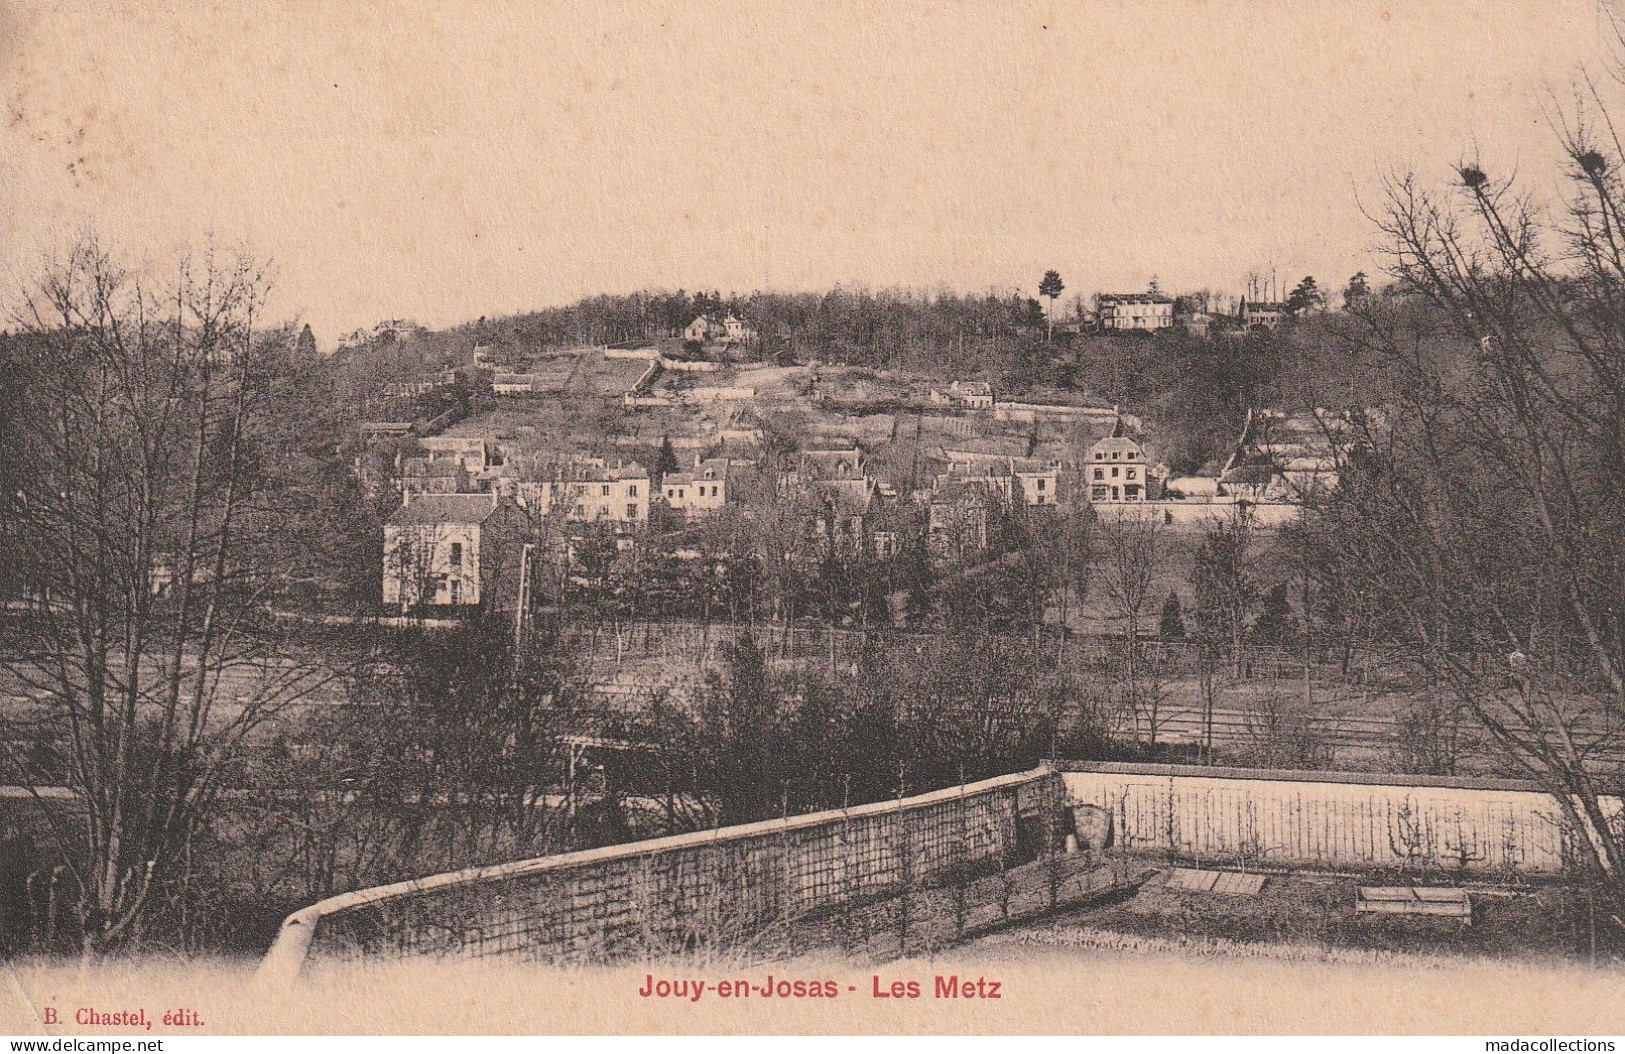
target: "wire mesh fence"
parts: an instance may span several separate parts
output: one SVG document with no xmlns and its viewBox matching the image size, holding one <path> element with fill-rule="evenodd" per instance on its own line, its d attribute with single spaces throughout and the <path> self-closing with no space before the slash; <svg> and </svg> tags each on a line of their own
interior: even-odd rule
<svg viewBox="0 0 1625 1054">
<path fill-rule="evenodd" d="M 1501 879 L 1570 874 L 1573 839 L 1586 836 L 1566 821 L 1558 801 L 1543 786 L 1529 781 L 1096 762 L 1059 762 L 1070 800 L 1110 812 L 1115 844 L 1125 851 L 1167 855 L 1172 858 L 1263 865 L 1434 872 Z M 1625 813 L 1619 798 L 1604 796 L 1602 807 L 1616 819 Z"/>
<path fill-rule="evenodd" d="M 444 874 L 333 897 L 289 916 L 260 970 L 263 979 L 291 982 L 310 961 L 415 955 L 506 957 L 573 965 L 641 957 L 700 956 L 746 947 L 762 933 L 810 918 L 918 890 L 953 886 L 1058 854 L 1064 790 L 1058 775 L 1045 768 L 893 801 Z"/>
<path fill-rule="evenodd" d="M 608 675 L 621 668 L 649 660 L 686 669 L 699 669 L 718 662 L 726 647 L 747 633 L 771 660 L 839 666 L 855 664 L 878 649 L 907 654 L 940 643 L 940 635 L 924 631 L 889 628 L 838 628 L 834 626 L 637 621 L 614 626 L 595 624 L 569 629 L 565 639 L 591 662 L 595 674 Z M 1364 646 L 1317 650 L 1306 659 L 1303 649 L 1248 643 L 1237 653 L 1209 654 L 1206 659 L 1244 679 L 1301 679 L 1307 661 L 1317 682 L 1365 681 L 1403 665 L 1410 657 L 1389 646 Z M 1038 633 L 994 635 L 999 639 L 1051 657 L 1058 668 L 1095 669 L 1125 659 L 1127 644 L 1121 637 L 1064 633 L 1045 625 Z M 1195 641 L 1148 638 L 1137 641 L 1136 650 L 1142 660 L 1160 663 L 1169 674 L 1195 676 L 1205 661 L 1201 645 Z"/>
</svg>

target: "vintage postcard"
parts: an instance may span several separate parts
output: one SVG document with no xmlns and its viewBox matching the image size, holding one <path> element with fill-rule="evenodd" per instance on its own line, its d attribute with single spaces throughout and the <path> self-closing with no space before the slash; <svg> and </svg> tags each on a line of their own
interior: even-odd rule
<svg viewBox="0 0 1625 1054">
<path fill-rule="evenodd" d="M 19 1037 L 968 1033 L 1479 1036 L 1474 1049 L 1608 1051 L 1625 1024 L 1625 396 L 1625 14 L 1606 2 L 567 2 L 232 0 L 214 3 L 0 1 L 0 1032 Z"/>
</svg>

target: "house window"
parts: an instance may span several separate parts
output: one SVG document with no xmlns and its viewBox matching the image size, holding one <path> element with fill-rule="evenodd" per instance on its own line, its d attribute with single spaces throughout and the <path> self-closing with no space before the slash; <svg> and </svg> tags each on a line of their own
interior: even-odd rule
<svg viewBox="0 0 1625 1054">
<path fill-rule="evenodd" d="M 1037 479 L 1037 490 L 1041 492 L 1046 489 L 1046 480 L 1042 479 Z"/>
<path fill-rule="evenodd" d="M 601 486 L 601 496 L 606 497 L 610 497 L 610 487 L 607 483 Z"/>
<path fill-rule="evenodd" d="M 1131 480 L 1136 478 L 1136 469 L 1132 467 L 1126 468 L 1126 478 Z"/>
<path fill-rule="evenodd" d="M 638 495 L 638 488 L 636 484 L 629 484 L 627 493 L 629 497 L 636 498 Z"/>
<path fill-rule="evenodd" d="M 1112 451 L 1112 460 L 1119 460 L 1121 456 L 1121 451 Z"/>
<path fill-rule="evenodd" d="M 463 561 L 463 544 L 460 542 L 454 542 L 450 544 L 450 556 L 449 561 L 451 566 L 455 568 L 461 568 Z"/>
<path fill-rule="evenodd" d="M 1096 468 L 1094 471 L 1093 478 L 1098 481 L 1104 479 L 1104 468 Z"/>
<path fill-rule="evenodd" d="M 1104 452 L 1096 451 L 1095 456 L 1096 460 L 1104 460 Z"/>
<path fill-rule="evenodd" d="M 456 605 L 462 603 L 461 594 L 461 583 L 459 579 L 451 578 L 449 585 L 450 604 Z"/>
<path fill-rule="evenodd" d="M 1120 500 L 1120 489 L 1115 486 L 1111 488 L 1112 492 L 1112 500 L 1115 501 Z"/>
<path fill-rule="evenodd" d="M 586 508 L 583 503 L 578 503 L 575 508 L 575 513 L 577 517 L 585 517 Z"/>
<path fill-rule="evenodd" d="M 1111 472 L 1112 478 L 1118 478 L 1120 470 L 1117 466 L 1113 466 Z"/>
<path fill-rule="evenodd" d="M 626 508 L 626 519 L 633 520 L 638 518 L 638 506 L 635 504 L 629 504 Z"/>
</svg>

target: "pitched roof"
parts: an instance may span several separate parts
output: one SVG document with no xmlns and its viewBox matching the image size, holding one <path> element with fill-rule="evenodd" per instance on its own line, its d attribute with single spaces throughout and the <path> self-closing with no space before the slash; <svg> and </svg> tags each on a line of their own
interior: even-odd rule
<svg viewBox="0 0 1625 1054">
<path fill-rule="evenodd" d="M 1025 456 L 1028 444 L 1027 438 L 1018 436 L 975 436 L 956 441 L 952 447 L 944 446 L 944 456 L 950 461 L 976 461 L 1007 460 L 1011 458 Z"/>
<path fill-rule="evenodd" d="M 466 472 L 461 460 L 444 458 L 434 459 L 423 457 L 406 458 L 402 464 L 402 476 L 409 478 L 439 478 L 461 476 Z"/>
<path fill-rule="evenodd" d="M 1134 452 L 1140 452 L 1144 449 L 1136 441 L 1125 436 L 1112 435 L 1102 438 L 1094 444 L 1091 449 L 1107 452 L 1113 451 Z"/>
<path fill-rule="evenodd" d="M 1128 303 L 1133 304 L 1173 304 L 1173 298 L 1162 294 L 1148 293 L 1106 294 L 1099 294 L 1099 302 L 1104 305 Z"/>
<path fill-rule="evenodd" d="M 982 504 L 1000 497 L 986 481 L 966 480 L 946 481 L 932 492 L 930 500 L 932 505 L 965 504 L 963 503 Z"/>
<path fill-rule="evenodd" d="M 1055 461 L 1039 458 L 1023 458 L 1012 458 L 1010 464 L 1012 471 L 1019 474 L 1046 474 L 1058 471 L 1058 466 Z"/>
<path fill-rule="evenodd" d="M 424 525 L 481 523 L 497 509 L 498 499 L 494 493 L 474 494 L 434 494 L 417 496 L 390 515 L 385 522 L 391 525 Z"/>
<path fill-rule="evenodd" d="M 1274 477 L 1276 471 L 1274 466 L 1267 464 L 1243 464 L 1225 471 L 1221 477 L 1221 482 L 1228 484 L 1261 485 L 1269 483 Z"/>
<path fill-rule="evenodd" d="M 1013 466 L 1008 458 L 999 460 L 981 460 L 974 462 L 953 462 L 946 474 L 949 479 L 988 479 L 1005 478 L 1013 475 Z"/>
<path fill-rule="evenodd" d="M 799 462 L 801 472 L 815 478 L 827 479 L 842 478 L 861 478 L 863 469 L 863 454 L 855 447 L 840 450 L 822 449 L 801 450 Z"/>
<path fill-rule="evenodd" d="M 442 435 L 419 438 L 418 442 L 423 448 L 434 451 L 472 452 L 485 449 L 486 439 L 480 436 L 462 436 Z"/>
<path fill-rule="evenodd" d="M 649 478 L 647 470 L 638 462 L 617 463 L 614 467 L 607 466 L 601 458 L 578 456 L 567 456 L 536 461 L 532 474 L 536 479 L 552 482 L 575 483 L 591 483 L 626 480 L 644 480 Z"/>
<path fill-rule="evenodd" d="M 838 488 L 821 488 L 818 492 L 818 500 L 827 509 L 839 515 L 861 515 L 866 513 L 874 500 L 872 491 L 865 491 L 862 495 Z"/>
</svg>

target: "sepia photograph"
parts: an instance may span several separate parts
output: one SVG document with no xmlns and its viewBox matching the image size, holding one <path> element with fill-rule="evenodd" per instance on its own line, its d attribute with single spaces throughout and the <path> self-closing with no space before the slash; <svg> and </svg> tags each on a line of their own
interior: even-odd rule
<svg viewBox="0 0 1625 1054">
<path fill-rule="evenodd" d="M 212 1036 L 875 1035 L 1476 1036 L 1472 1050 L 1611 1052 L 1625 1022 L 1625 11 L 1610 0 L 814 2 L 536 0 L 0 0 L 0 1035 L 118 1039 Z"/>
</svg>

